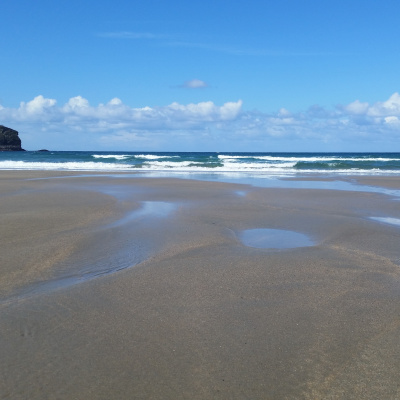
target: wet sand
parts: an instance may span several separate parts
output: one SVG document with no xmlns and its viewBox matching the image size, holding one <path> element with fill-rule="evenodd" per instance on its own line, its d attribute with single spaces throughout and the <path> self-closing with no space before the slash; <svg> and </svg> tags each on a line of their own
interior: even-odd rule
<svg viewBox="0 0 400 400">
<path fill-rule="evenodd" d="M 400 201 L 380 193 L 311 189 L 265 188 L 225 183 L 170 179 L 94 176 L 66 173 L 2 171 L 0 175 L 0 358 L 1 362 L 0 399 L 398 399 L 400 393 L 400 227 L 370 219 L 374 217 L 400 218 Z M 240 235 L 244 230 L 266 228 L 292 231 L 308 235 L 316 246 L 279 250 L 248 247 L 240 242 Z M 361 184 L 399 189 L 400 179 L 393 177 L 356 178 Z M 69 283 L 40 286 L 40 282 L 61 282 Z M 103 270 L 97 277 L 90 264 Z M 145 204 L 155 206 L 141 213 Z M 129 258 L 134 266 L 126 269 Z"/>
</svg>

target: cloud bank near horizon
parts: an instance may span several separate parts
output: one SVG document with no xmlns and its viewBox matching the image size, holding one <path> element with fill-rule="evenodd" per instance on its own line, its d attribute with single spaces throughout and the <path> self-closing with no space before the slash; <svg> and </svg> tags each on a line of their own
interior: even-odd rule
<svg viewBox="0 0 400 400">
<path fill-rule="evenodd" d="M 274 113 L 267 113 L 243 110 L 242 100 L 228 102 L 218 106 L 211 101 L 183 104 L 175 102 L 165 106 L 134 108 L 125 104 L 118 98 L 114 98 L 107 103 L 92 106 L 87 99 L 77 96 L 70 99 L 63 105 L 58 105 L 57 101 L 40 95 L 27 102 L 21 102 L 17 109 L 0 105 L 0 123 L 26 132 L 29 146 L 35 142 L 42 146 L 49 142 L 53 147 L 70 149 L 77 145 L 79 149 L 119 147 L 126 150 L 134 150 L 138 147 L 146 146 L 151 150 L 185 150 L 204 150 L 207 146 L 210 151 L 219 143 L 236 150 L 241 148 L 241 143 L 246 143 L 248 152 L 250 147 L 254 146 L 253 151 L 268 151 L 259 147 L 260 142 L 267 146 L 269 141 L 309 141 L 327 144 L 341 141 L 345 143 L 352 141 L 376 142 L 393 141 L 400 138 L 400 95 L 396 92 L 387 100 L 371 104 L 357 100 L 347 105 L 339 105 L 330 110 L 317 106 L 312 106 L 304 112 L 292 113 L 284 108 Z"/>
</svg>

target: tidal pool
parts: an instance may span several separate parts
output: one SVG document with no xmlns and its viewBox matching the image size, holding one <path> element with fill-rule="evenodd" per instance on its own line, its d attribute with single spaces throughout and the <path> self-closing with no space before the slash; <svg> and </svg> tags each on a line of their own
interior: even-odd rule
<svg viewBox="0 0 400 400">
<path fill-rule="evenodd" d="M 270 229 L 251 229 L 241 232 L 239 237 L 243 244 L 249 247 L 271 249 L 286 249 L 302 247 L 308 247 L 316 244 L 306 235 L 296 232 L 286 230 Z"/>
</svg>

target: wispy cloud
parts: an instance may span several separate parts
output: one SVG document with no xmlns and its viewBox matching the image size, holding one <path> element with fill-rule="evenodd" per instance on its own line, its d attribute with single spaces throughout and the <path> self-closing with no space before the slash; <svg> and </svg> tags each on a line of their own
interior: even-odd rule
<svg viewBox="0 0 400 400">
<path fill-rule="evenodd" d="M 108 32 L 98 33 L 97 36 L 106 38 L 123 39 L 161 39 L 167 37 L 165 36 L 151 33 L 147 32 L 139 32 L 123 31 L 119 31 L 117 32 Z"/>
<path fill-rule="evenodd" d="M 331 52 L 321 51 L 309 52 L 311 51 L 296 51 L 287 49 L 281 50 L 276 50 L 257 48 L 241 47 L 234 45 L 224 45 L 216 43 L 197 42 L 193 41 L 174 40 L 172 35 L 161 34 L 157 34 L 149 32 L 117 31 L 113 32 L 103 32 L 97 33 L 98 37 L 113 39 L 126 39 L 137 40 L 141 39 L 154 40 L 159 40 L 159 45 L 167 47 L 186 48 L 197 49 L 212 52 L 222 53 L 237 56 L 249 56 L 280 57 L 302 57 L 325 56 L 333 56 L 337 54 Z"/>
</svg>

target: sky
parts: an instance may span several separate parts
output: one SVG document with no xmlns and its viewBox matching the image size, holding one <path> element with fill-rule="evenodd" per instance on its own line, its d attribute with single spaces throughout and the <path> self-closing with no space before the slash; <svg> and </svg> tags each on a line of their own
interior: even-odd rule
<svg viewBox="0 0 400 400">
<path fill-rule="evenodd" d="M 201 1 L 153 0 L 140 1 L 134 0 L 15 0 L 0 2 L 1 27 L 0 42 L 0 124 L 18 130 L 24 147 L 29 150 L 44 148 L 55 150 L 186 151 L 322 151 L 400 151 L 400 2 L 396 0 L 246 0 L 205 0 Z"/>
</svg>

